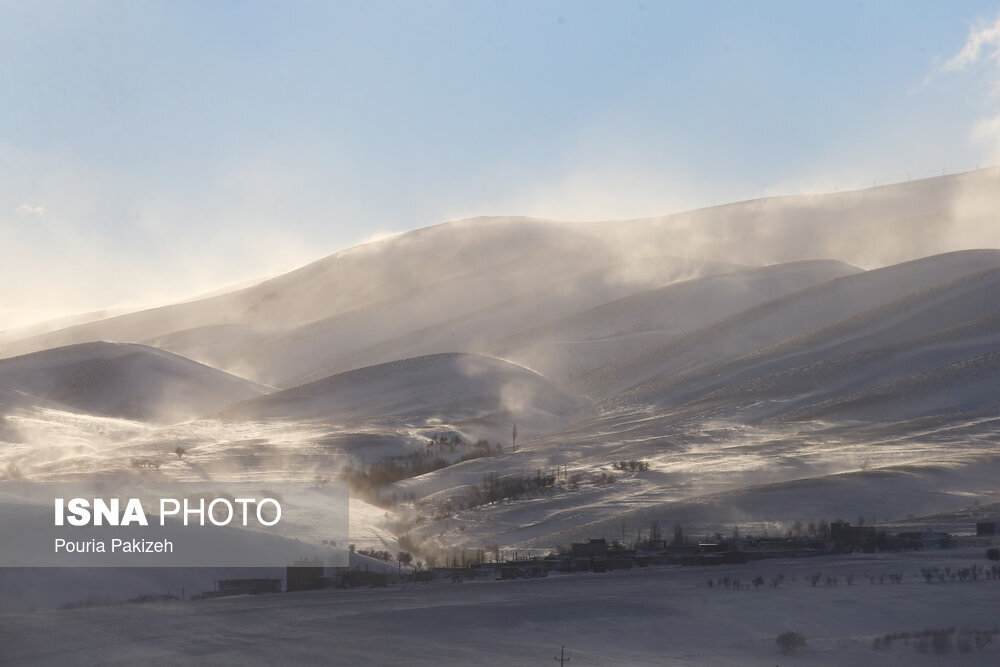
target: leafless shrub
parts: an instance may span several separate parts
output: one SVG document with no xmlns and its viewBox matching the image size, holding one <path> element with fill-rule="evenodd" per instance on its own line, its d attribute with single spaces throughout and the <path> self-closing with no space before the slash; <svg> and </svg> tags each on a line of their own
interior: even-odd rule
<svg viewBox="0 0 1000 667">
<path fill-rule="evenodd" d="M 786 631 L 776 637 L 775 643 L 783 654 L 790 654 L 797 650 L 806 646 L 807 642 L 803 635 L 794 631 Z"/>
</svg>

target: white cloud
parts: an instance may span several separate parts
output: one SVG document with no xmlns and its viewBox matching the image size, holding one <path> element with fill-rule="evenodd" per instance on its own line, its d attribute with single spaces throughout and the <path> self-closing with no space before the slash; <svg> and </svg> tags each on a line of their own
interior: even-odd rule
<svg viewBox="0 0 1000 667">
<path fill-rule="evenodd" d="M 984 90 L 989 90 L 989 96 L 984 102 L 988 107 L 992 105 L 992 110 L 985 116 L 975 122 L 969 133 L 969 139 L 972 144 L 980 146 L 984 149 L 984 159 L 994 163 L 1000 162 L 1000 108 L 997 108 L 997 101 L 1000 97 L 1000 15 L 992 21 L 980 18 L 971 28 L 965 42 L 960 50 L 925 80 L 925 85 L 935 73 L 947 73 L 963 71 L 977 66 L 983 69 L 982 73 L 988 83 Z"/>
<path fill-rule="evenodd" d="M 42 216 L 45 212 L 45 207 L 40 205 L 36 206 L 32 206 L 27 204 L 21 204 L 18 208 L 19 211 L 29 214 Z"/>
<path fill-rule="evenodd" d="M 978 63 L 985 58 L 1000 66 L 1000 15 L 991 25 L 984 19 L 978 20 L 975 25 L 971 28 L 963 48 L 943 65 L 942 71 L 960 71 L 971 65 Z"/>
</svg>

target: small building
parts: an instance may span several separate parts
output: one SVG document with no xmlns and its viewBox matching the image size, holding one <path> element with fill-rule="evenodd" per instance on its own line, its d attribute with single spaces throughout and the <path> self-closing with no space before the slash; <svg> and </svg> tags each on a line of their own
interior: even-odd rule
<svg viewBox="0 0 1000 667">
<path fill-rule="evenodd" d="M 604 562 L 608 555 L 608 545 L 604 538 L 593 538 L 585 543 L 573 543 L 571 546 L 571 569 L 582 570 L 604 571 L 606 569 Z"/>
<path fill-rule="evenodd" d="M 248 578 L 246 579 L 228 579 L 216 581 L 216 590 L 203 592 L 199 598 L 204 599 L 250 594 L 281 593 L 281 579 L 261 578 Z"/>
<path fill-rule="evenodd" d="M 830 532 L 831 538 L 838 548 L 845 548 L 849 550 L 874 550 L 876 542 L 876 531 L 874 526 L 852 526 L 846 521 L 835 521 L 830 524 Z"/>
<path fill-rule="evenodd" d="M 900 533 L 899 537 L 910 542 L 910 544 L 919 549 L 942 549 L 955 548 L 958 542 L 946 532 L 924 531 L 922 532 L 910 532 Z"/>
<path fill-rule="evenodd" d="M 663 539 L 649 539 L 636 544 L 636 549 L 645 552 L 651 552 L 662 553 L 666 551 L 667 547 L 667 542 Z"/>
<path fill-rule="evenodd" d="M 348 570 L 339 573 L 339 581 L 338 586 L 345 588 L 370 587 L 387 587 L 389 582 L 389 578 L 387 574 L 379 572 L 355 570 Z"/>
<path fill-rule="evenodd" d="M 672 544 L 667 546 L 665 552 L 668 556 L 675 557 L 680 557 L 697 556 L 701 554 L 701 548 L 699 544 Z"/>
<path fill-rule="evenodd" d="M 606 540 L 603 538 L 592 539 L 585 543 L 574 543 L 570 546 L 573 560 L 595 558 L 602 558 L 606 556 L 608 547 Z"/>
<path fill-rule="evenodd" d="M 994 520 L 992 521 L 976 522 L 976 536 L 994 536 L 998 535 L 998 525 L 1000 521 Z"/>
<path fill-rule="evenodd" d="M 698 547 L 700 555 L 717 554 L 725 552 L 729 550 L 728 545 L 722 542 L 707 542 L 705 543 L 699 543 Z"/>
<path fill-rule="evenodd" d="M 501 566 L 500 571 L 500 579 L 505 580 L 527 578 L 547 577 L 547 569 L 544 564 L 537 562 L 532 563 L 508 564 Z"/>
<path fill-rule="evenodd" d="M 292 566 L 286 567 L 286 591 L 291 592 L 320 589 L 333 585 L 333 580 L 326 576 L 325 569 L 322 561 L 298 561 Z"/>
</svg>

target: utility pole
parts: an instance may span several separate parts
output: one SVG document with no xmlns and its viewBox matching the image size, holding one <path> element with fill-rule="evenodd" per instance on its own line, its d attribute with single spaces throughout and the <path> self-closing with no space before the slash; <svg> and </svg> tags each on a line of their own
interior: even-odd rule
<svg viewBox="0 0 1000 667">
<path fill-rule="evenodd" d="M 559 661 L 561 666 L 566 665 L 564 664 L 572 659 L 564 656 L 565 651 L 565 647 L 563 645 L 561 648 L 560 656 L 552 658 L 557 661 Z"/>
<path fill-rule="evenodd" d="M 517 427 L 515 422 L 512 429 L 512 451 L 516 453 L 516 440 L 518 433 Z"/>
</svg>

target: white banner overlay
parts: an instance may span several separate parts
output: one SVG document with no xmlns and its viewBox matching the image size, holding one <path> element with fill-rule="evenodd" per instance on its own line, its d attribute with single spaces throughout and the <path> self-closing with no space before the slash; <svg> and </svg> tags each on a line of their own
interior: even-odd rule
<svg viewBox="0 0 1000 667">
<path fill-rule="evenodd" d="M 348 566 L 349 496 L 346 485 L 337 483 L 239 482 L 154 483 L 101 481 L 96 483 L 0 482 L 0 567 L 285 567 L 302 560 L 319 561 L 330 567 Z"/>
</svg>

